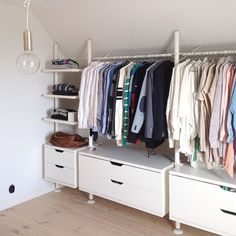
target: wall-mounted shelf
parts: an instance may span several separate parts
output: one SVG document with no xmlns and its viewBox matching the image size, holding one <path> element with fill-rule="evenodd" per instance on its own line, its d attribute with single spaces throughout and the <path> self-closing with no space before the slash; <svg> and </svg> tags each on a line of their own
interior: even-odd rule
<svg viewBox="0 0 236 236">
<path fill-rule="evenodd" d="M 83 69 L 76 69 L 70 68 L 72 69 L 42 69 L 42 72 L 47 73 L 78 73 L 83 71 Z"/>
<path fill-rule="evenodd" d="M 78 94 L 77 96 L 72 96 L 60 95 L 46 94 L 42 94 L 43 97 L 47 98 L 51 98 L 66 99 L 75 99 L 73 100 L 79 99 L 79 98 Z"/>
<path fill-rule="evenodd" d="M 62 120 L 47 118 L 48 117 L 44 118 L 43 117 L 43 121 L 49 122 L 62 124 L 71 125 L 77 125 L 78 123 L 77 121 L 73 122 L 70 122 Z"/>
</svg>

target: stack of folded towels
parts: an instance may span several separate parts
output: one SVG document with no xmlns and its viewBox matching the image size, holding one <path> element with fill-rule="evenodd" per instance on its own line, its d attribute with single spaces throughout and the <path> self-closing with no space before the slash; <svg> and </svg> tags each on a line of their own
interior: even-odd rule
<svg viewBox="0 0 236 236">
<path fill-rule="evenodd" d="M 76 96 L 78 95 L 78 91 L 80 91 L 73 85 L 72 85 L 65 83 L 59 83 L 61 84 L 57 84 L 53 86 L 53 90 L 52 94 L 57 95 L 61 95 Z"/>
</svg>

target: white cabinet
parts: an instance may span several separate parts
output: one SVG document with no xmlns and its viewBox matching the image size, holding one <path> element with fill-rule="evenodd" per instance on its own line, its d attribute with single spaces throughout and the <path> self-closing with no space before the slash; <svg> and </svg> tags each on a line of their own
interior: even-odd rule
<svg viewBox="0 0 236 236">
<path fill-rule="evenodd" d="M 170 219 L 183 223 L 215 233 L 222 235 L 236 236 L 236 192 L 232 192 L 224 190 L 223 187 L 236 188 L 236 184 L 235 179 L 230 179 L 224 171 L 197 170 L 187 166 L 183 166 L 175 169 L 170 172 Z"/>
<path fill-rule="evenodd" d="M 73 149 L 56 147 L 52 145 L 48 144 L 45 144 L 43 148 L 44 150 L 44 179 L 55 183 L 74 188 L 78 188 L 78 151 L 84 148 L 79 148 Z"/>
<path fill-rule="evenodd" d="M 79 153 L 79 189 L 92 194 L 96 195 L 124 204 L 162 217 L 168 213 L 168 170 L 172 167 L 172 163 L 165 157 L 158 155 L 149 158 L 145 157 L 144 152 L 130 147 L 128 148 L 120 148 L 113 145 L 104 145 L 99 147 L 94 151 L 87 149 L 81 150 Z"/>
</svg>

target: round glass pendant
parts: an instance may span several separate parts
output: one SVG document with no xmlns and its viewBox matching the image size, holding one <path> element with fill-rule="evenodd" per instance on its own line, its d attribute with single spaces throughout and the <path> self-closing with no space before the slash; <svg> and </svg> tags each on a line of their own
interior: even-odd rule
<svg viewBox="0 0 236 236">
<path fill-rule="evenodd" d="M 20 55 L 17 59 L 16 61 L 16 65 L 18 69 L 19 70 L 23 73 L 28 74 L 32 74 L 36 73 L 39 69 L 40 65 L 40 62 L 37 56 L 30 51 L 26 51 Z"/>
</svg>

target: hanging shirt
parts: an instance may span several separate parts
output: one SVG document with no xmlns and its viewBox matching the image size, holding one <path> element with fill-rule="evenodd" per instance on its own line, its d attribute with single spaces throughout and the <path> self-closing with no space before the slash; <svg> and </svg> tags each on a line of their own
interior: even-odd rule
<svg viewBox="0 0 236 236">
<path fill-rule="evenodd" d="M 129 74 L 134 63 L 132 62 L 120 69 L 119 74 L 117 92 L 116 102 L 115 111 L 115 134 L 117 142 L 117 145 L 120 146 L 122 145 L 122 141 L 123 117 L 123 90 L 125 78 L 127 78 L 128 74 L 128 72 Z"/>
<path fill-rule="evenodd" d="M 152 99 L 152 107 L 153 113 L 148 114 L 148 112 L 146 112 L 146 117 L 148 116 L 152 116 L 153 118 L 153 128 L 152 137 L 149 139 L 145 139 L 146 147 L 151 148 L 155 148 L 162 144 L 168 136 L 167 130 L 166 113 L 167 99 L 168 99 L 170 83 L 171 81 L 174 64 L 172 61 L 162 61 L 164 62 L 160 62 L 154 71 L 153 76 L 153 92 L 151 93 L 147 93 L 147 97 L 151 97 Z M 146 128 L 147 121 L 146 119 L 145 122 L 145 126 Z"/>
<path fill-rule="evenodd" d="M 205 137 L 206 137 L 206 126 L 205 128 L 206 120 L 206 115 L 207 117 L 206 108 L 207 104 L 206 104 L 204 92 L 204 86 L 207 80 L 208 79 L 213 79 L 211 78 L 207 78 L 209 74 L 210 76 L 209 70 L 211 66 L 210 62 L 206 62 L 202 68 L 202 72 L 198 89 L 197 96 L 197 100 L 199 101 L 199 105 L 200 113 L 198 123 L 198 129 L 199 145 L 199 149 L 201 152 L 205 152 L 207 147 L 206 141 L 207 141 Z"/>
<path fill-rule="evenodd" d="M 108 71 L 106 79 L 106 83 L 104 95 L 104 109 L 103 113 L 102 130 L 102 134 L 105 135 L 107 134 L 108 126 L 108 115 L 109 109 L 108 104 L 109 94 L 112 82 L 113 77 L 115 72 L 118 66 L 118 69 L 123 62 L 116 62 L 118 63 L 114 63 L 113 65 Z"/>
<path fill-rule="evenodd" d="M 129 90 L 131 78 L 132 72 L 135 65 L 133 66 L 131 67 L 130 67 L 128 72 L 127 73 L 127 78 L 125 79 L 123 95 L 123 125 L 122 142 L 122 146 L 127 146 L 128 129 L 129 111 Z"/>
<path fill-rule="evenodd" d="M 230 104 L 228 114 L 227 126 L 228 130 L 228 137 L 227 142 L 229 143 L 233 143 L 236 137 L 236 75 L 235 73 L 234 79 L 232 93 L 230 101 Z"/>
<path fill-rule="evenodd" d="M 222 97 L 222 105 L 221 103 L 222 110 L 220 128 L 220 141 L 223 142 L 227 142 L 227 138 L 228 134 L 227 129 L 227 113 L 229 109 L 230 102 L 232 90 L 233 89 L 234 71 L 234 67 L 233 65 L 229 65 L 228 69 L 226 68 L 227 70 L 224 77 L 225 77 L 224 82 L 225 80 L 224 87 L 222 88 L 224 93 Z"/>
<path fill-rule="evenodd" d="M 147 80 L 149 80 L 150 76 L 158 65 L 158 62 L 156 62 L 156 63 L 150 66 L 146 71 L 146 73 L 143 82 L 139 98 L 137 108 L 135 114 L 134 119 L 131 130 L 134 133 L 139 133 L 142 126 L 144 122 L 145 107 L 146 91 Z"/>
<path fill-rule="evenodd" d="M 187 66 L 190 62 L 189 58 L 188 60 L 176 65 L 173 70 L 168 99 L 166 113 L 168 128 L 168 132 L 169 146 L 170 148 L 174 148 L 174 140 L 179 140 L 180 136 L 180 121 L 178 115 L 179 98 L 180 92 L 180 87 L 182 76 L 183 71 L 186 65 Z"/>
<path fill-rule="evenodd" d="M 133 122 L 137 107 L 140 94 L 143 82 L 146 72 L 146 70 L 153 64 L 149 62 L 144 62 L 141 67 L 138 68 L 135 75 L 133 79 L 132 86 L 131 106 L 129 125 L 128 139 L 127 139 L 129 143 L 137 143 L 139 142 L 139 138 L 142 138 L 142 132 L 138 133 L 135 133 L 131 132 L 131 130 Z"/>
<path fill-rule="evenodd" d="M 195 76 L 191 76 L 189 75 L 193 75 L 194 69 L 194 64 L 197 62 L 193 61 L 192 61 L 183 69 L 182 78 L 180 86 L 179 99 L 178 112 L 177 116 L 179 120 L 179 126 L 180 124 L 179 133 L 179 137 L 175 140 L 179 140 L 180 150 L 180 151 L 186 155 L 191 155 L 193 150 L 191 136 L 191 128 L 194 124 L 192 123 L 193 119 L 191 116 L 192 116 L 192 109 L 194 108 L 192 100 L 193 99 L 191 91 L 191 82 L 195 80 L 196 80 Z"/>
<path fill-rule="evenodd" d="M 97 114 L 96 119 L 97 117 L 97 121 L 98 131 L 100 135 L 102 131 L 102 121 L 104 106 L 104 91 L 105 75 L 107 70 L 111 67 L 111 63 L 108 63 L 107 65 L 103 67 L 100 71 L 98 85 L 98 92 L 97 90 L 98 96 L 98 102 L 97 106 L 98 106 L 97 110 Z"/>
<path fill-rule="evenodd" d="M 155 63 L 152 70 L 149 74 L 149 77 L 147 81 L 146 90 L 146 95 L 147 93 L 146 100 L 146 104 L 145 123 L 145 131 L 144 135 L 145 139 L 151 139 L 153 136 L 153 129 L 154 125 L 153 114 L 153 102 L 154 86 L 153 82 L 154 76 L 154 71 L 158 70 L 162 62 L 157 62 L 159 63 Z"/>
<path fill-rule="evenodd" d="M 220 121 L 221 103 L 222 95 L 223 77 L 223 70 L 225 63 L 224 64 L 220 64 L 218 71 L 218 76 L 217 80 L 215 93 L 214 97 L 212 113 L 211 115 L 210 130 L 209 137 L 211 148 L 218 148 L 220 147 L 219 136 Z"/>
<path fill-rule="evenodd" d="M 83 129 L 91 128 L 88 125 L 88 117 L 90 106 L 89 108 L 90 98 L 90 94 L 91 93 L 87 94 L 88 90 L 90 91 L 89 87 L 93 78 L 94 68 L 100 64 L 97 62 L 92 62 L 88 67 L 84 69 L 81 77 L 81 81 L 79 94 L 80 102 L 79 100 L 78 117 L 78 128 Z"/>
<path fill-rule="evenodd" d="M 91 93 L 90 104 L 89 102 L 90 110 L 89 114 L 88 123 L 89 127 L 92 128 L 93 132 L 97 132 L 98 130 L 97 119 L 98 101 L 98 84 L 100 76 L 100 70 L 107 64 L 104 62 L 100 63 L 99 64 L 95 69 L 94 67 L 94 73 L 93 77 L 94 77 L 91 84 L 91 88 L 93 88 Z"/>
<path fill-rule="evenodd" d="M 116 98 L 117 92 L 118 82 L 119 74 L 119 70 L 127 64 L 127 62 L 123 62 L 118 64 L 117 65 L 113 70 L 113 73 L 111 83 L 108 99 L 108 114 L 107 135 L 110 137 L 114 137 L 114 131 L 115 113 Z"/>
</svg>

